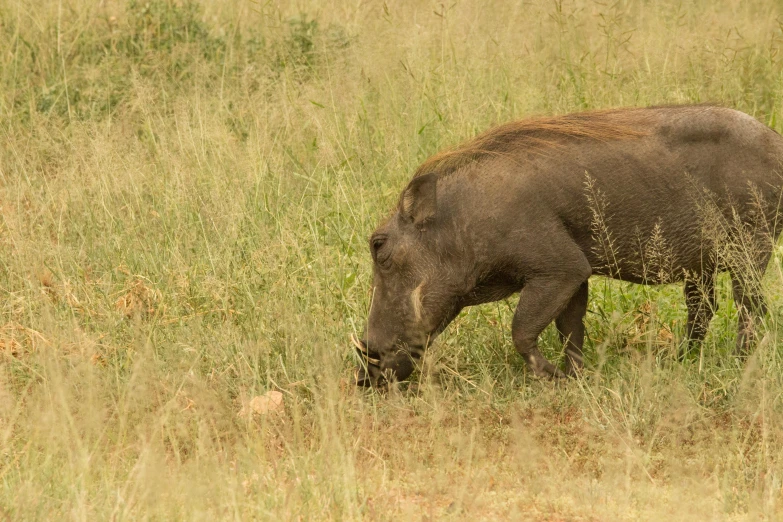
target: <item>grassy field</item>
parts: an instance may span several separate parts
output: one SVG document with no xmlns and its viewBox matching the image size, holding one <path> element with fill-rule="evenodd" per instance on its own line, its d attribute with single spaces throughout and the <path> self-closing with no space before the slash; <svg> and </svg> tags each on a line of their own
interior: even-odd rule
<svg viewBox="0 0 783 522">
<path fill-rule="evenodd" d="M 744 365 L 732 356 L 736 315 L 727 278 L 719 281 L 720 308 L 700 353 L 680 365 L 672 357 L 684 329 L 685 309 L 680 286 L 644 287 L 592 279 L 584 378 L 558 384 L 532 379 L 512 346 L 509 326 L 514 299 L 464 311 L 432 348 L 425 371 L 387 396 L 353 389 L 350 334 L 362 330 L 369 301 L 371 263 L 366 238 L 393 206 L 416 166 L 431 154 L 504 120 L 597 108 L 711 101 L 745 111 L 779 131 L 783 130 L 783 3 L 758 0 L 539 0 L 514 2 L 348 1 L 0 0 L 0 520 L 317 520 L 322 519 L 731 520 L 783 518 L 783 329 L 783 252 L 775 254 L 764 282 L 771 310 L 756 352 Z M 250 400 L 271 391 L 282 393 L 282 409 L 248 414 Z M 543 351 L 554 360 L 562 350 L 551 327 L 542 338 Z"/>
</svg>

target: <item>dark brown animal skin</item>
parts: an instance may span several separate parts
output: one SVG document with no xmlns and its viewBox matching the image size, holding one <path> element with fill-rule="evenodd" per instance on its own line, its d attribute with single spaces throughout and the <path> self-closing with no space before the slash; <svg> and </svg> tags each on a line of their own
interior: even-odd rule
<svg viewBox="0 0 783 522">
<path fill-rule="evenodd" d="M 589 277 L 595 274 L 647 285 L 683 281 L 688 313 L 685 350 L 703 338 L 715 309 L 714 280 L 719 271 L 730 270 L 739 314 L 737 349 L 746 354 L 752 340 L 754 319 L 767 310 L 757 285 L 781 229 L 776 220 L 781 207 L 783 138 L 745 113 L 715 106 L 678 106 L 592 112 L 506 124 L 424 162 L 401 195 L 396 212 L 372 234 L 370 245 L 374 264 L 373 297 L 361 353 L 367 358 L 356 376 L 360 385 L 375 385 L 389 379 L 407 379 L 424 350 L 464 307 L 498 300 L 520 292 L 511 330 L 515 346 L 535 375 L 549 377 L 575 374 L 582 367 L 583 319 L 587 306 Z M 554 320 L 566 353 L 564 373 L 544 358 L 537 348 L 537 336 Z"/>
</svg>

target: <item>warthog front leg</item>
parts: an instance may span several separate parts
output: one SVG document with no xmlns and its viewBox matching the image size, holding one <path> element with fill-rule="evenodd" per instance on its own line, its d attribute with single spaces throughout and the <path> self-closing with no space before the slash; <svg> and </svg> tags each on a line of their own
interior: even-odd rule
<svg viewBox="0 0 783 522">
<path fill-rule="evenodd" d="M 582 350 L 585 332 L 583 319 L 587 309 L 588 299 L 588 284 L 586 280 L 571 298 L 566 306 L 555 321 L 561 343 L 563 343 L 566 358 L 565 375 L 574 376 L 583 368 L 583 357 Z"/>
<path fill-rule="evenodd" d="M 532 371 L 539 377 L 562 377 L 566 375 L 542 356 L 537 346 L 537 340 L 542 331 L 566 309 L 578 292 L 587 292 L 586 282 L 592 272 L 587 260 L 579 250 L 577 255 L 571 256 L 571 263 L 564 254 L 552 265 L 560 267 L 562 271 L 548 274 L 538 274 L 527 281 L 520 294 L 519 302 L 512 323 L 512 336 L 517 350 L 523 357 Z M 576 316 L 576 310 L 581 307 L 581 301 L 584 296 L 580 295 L 574 302 L 574 311 L 570 311 L 568 317 Z M 568 320 L 569 325 L 572 329 L 576 321 Z M 583 327 L 575 327 L 583 336 Z"/>
</svg>

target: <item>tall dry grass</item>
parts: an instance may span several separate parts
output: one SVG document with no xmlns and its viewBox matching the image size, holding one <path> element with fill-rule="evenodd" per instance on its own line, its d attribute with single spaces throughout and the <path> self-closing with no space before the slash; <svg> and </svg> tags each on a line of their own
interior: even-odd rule
<svg viewBox="0 0 783 522">
<path fill-rule="evenodd" d="M 352 388 L 349 334 L 362 328 L 369 298 L 370 262 L 365 238 L 393 205 L 404 183 L 424 158 L 495 123 L 521 117 L 618 106 L 713 101 L 741 109 L 781 131 L 783 18 L 779 3 L 761 0 L 614 2 L 575 0 L 495 3 L 394 1 L 260 2 L 0 0 L 0 512 L 7 520 L 196 519 L 533 519 L 550 520 L 779 518 L 783 482 L 783 386 L 777 319 L 783 305 L 783 274 L 777 253 L 763 282 L 772 308 L 756 353 L 744 366 L 731 356 L 736 319 L 728 279 L 718 281 L 721 307 L 700 354 L 681 365 L 671 359 L 684 327 L 685 310 L 679 286 L 650 288 L 593 280 L 589 315 L 586 377 L 559 386 L 530 379 L 509 338 L 511 301 L 469 309 L 438 340 L 421 379 L 385 397 Z M 285 411 L 239 416 L 252 397 L 281 392 Z M 541 343 L 551 359 L 561 351 L 550 329 Z"/>
</svg>

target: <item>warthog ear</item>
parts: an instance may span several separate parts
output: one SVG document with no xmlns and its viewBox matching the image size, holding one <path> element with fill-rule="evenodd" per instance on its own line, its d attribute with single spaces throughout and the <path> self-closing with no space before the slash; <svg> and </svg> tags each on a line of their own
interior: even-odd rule
<svg viewBox="0 0 783 522">
<path fill-rule="evenodd" d="M 418 225 L 423 223 L 434 215 L 436 210 L 436 197 L 437 175 L 434 173 L 429 173 L 413 178 L 402 194 L 400 202 L 400 212 L 403 218 Z"/>
</svg>

